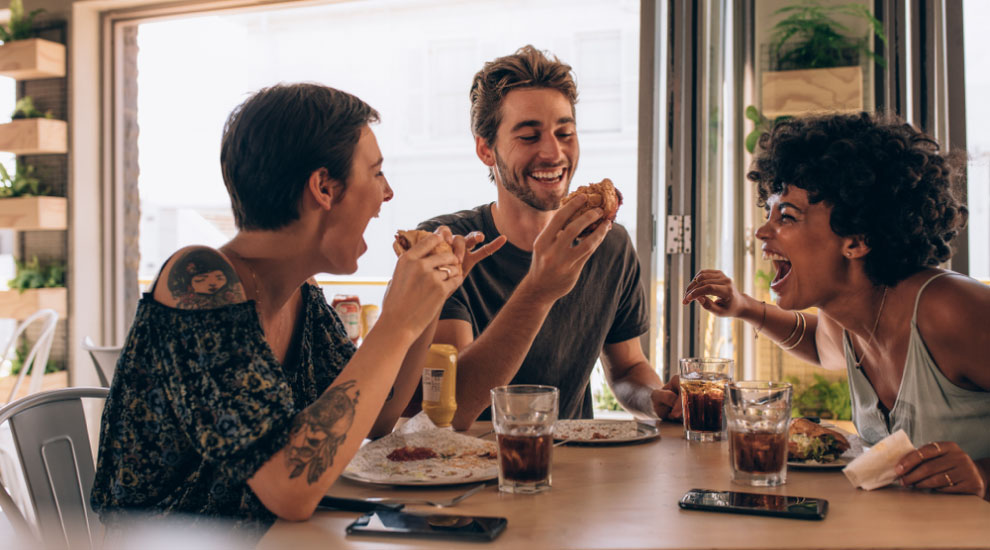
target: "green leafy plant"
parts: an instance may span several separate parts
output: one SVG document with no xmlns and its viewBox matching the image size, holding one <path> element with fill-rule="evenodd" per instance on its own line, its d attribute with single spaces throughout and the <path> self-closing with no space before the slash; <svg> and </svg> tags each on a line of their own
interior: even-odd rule
<svg viewBox="0 0 990 550">
<path fill-rule="evenodd" d="M 865 38 L 849 37 L 850 29 L 833 18 L 833 15 L 849 15 L 866 21 L 875 35 L 886 45 L 887 41 L 882 25 L 865 6 L 857 3 L 824 5 L 817 0 L 804 0 L 798 3 L 778 9 L 774 15 L 787 15 L 772 28 L 770 48 L 770 59 L 776 70 L 805 69 L 857 65 L 859 53 L 867 55 L 882 67 L 886 67 L 885 60 L 870 49 Z"/>
<path fill-rule="evenodd" d="M 623 408 L 616 398 L 606 382 L 602 382 L 599 388 L 593 392 L 594 409 L 598 410 L 617 411 L 625 410 Z"/>
<path fill-rule="evenodd" d="M 781 116 L 770 119 L 766 117 L 754 106 L 750 105 L 745 110 L 745 117 L 754 123 L 754 129 L 745 137 L 745 147 L 748 152 L 753 154 L 761 136 L 772 131 L 777 124 L 792 117 L 788 115 Z"/>
<path fill-rule="evenodd" d="M 33 166 L 18 160 L 16 166 L 15 174 L 11 176 L 5 167 L 0 163 L 0 198 L 9 198 L 25 196 L 37 196 L 46 195 L 50 192 L 46 187 L 42 187 L 40 180 L 34 176 L 34 168 Z"/>
<path fill-rule="evenodd" d="M 15 120 L 18 119 L 45 118 L 53 118 L 51 111 L 41 112 L 34 106 L 33 99 L 29 96 L 24 96 L 16 102 L 15 109 L 11 115 L 11 118 Z"/>
<path fill-rule="evenodd" d="M 34 38 L 34 20 L 36 16 L 45 11 L 44 9 L 36 9 L 26 14 L 25 15 L 22 0 L 11 0 L 9 7 L 10 13 L 9 27 L 0 24 L 0 40 L 5 42 Z"/>
<path fill-rule="evenodd" d="M 63 262 L 52 262 L 43 266 L 35 255 L 30 261 L 25 262 L 17 261 L 15 277 L 8 282 L 9 287 L 22 293 L 28 289 L 64 287 L 66 267 Z"/>
<path fill-rule="evenodd" d="M 16 348 L 14 356 L 10 360 L 11 366 L 10 375 L 17 376 L 21 370 L 29 352 L 29 349 L 27 341 L 22 341 L 20 345 Z M 62 370 L 54 360 L 48 359 L 45 368 L 45 374 L 61 371 Z"/>
<path fill-rule="evenodd" d="M 843 379 L 835 382 L 830 382 L 822 375 L 814 374 L 815 384 L 802 388 L 799 380 L 795 377 L 787 377 L 787 381 L 794 385 L 795 390 L 792 406 L 792 416 L 796 417 L 807 416 L 817 416 L 823 418 L 839 420 L 851 420 L 851 397 L 847 380 Z"/>
</svg>

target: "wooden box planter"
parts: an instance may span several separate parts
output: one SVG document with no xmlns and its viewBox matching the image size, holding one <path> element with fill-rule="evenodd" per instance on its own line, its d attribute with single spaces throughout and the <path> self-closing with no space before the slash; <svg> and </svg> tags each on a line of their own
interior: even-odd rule
<svg viewBox="0 0 990 550">
<path fill-rule="evenodd" d="M 37 196 L 30 197 L 0 198 L 0 228 L 23 230 L 63 230 L 67 228 L 67 200 L 63 197 Z"/>
<path fill-rule="evenodd" d="M 43 118 L 33 118 L 29 119 L 17 119 L 5 124 L 0 124 L 0 151 L 4 151 L 19 155 L 56 154 L 67 152 L 67 125 L 65 121 Z"/>
<path fill-rule="evenodd" d="M 28 289 L 22 293 L 17 290 L 0 291 L 0 318 L 5 318 L 21 320 L 43 308 L 49 308 L 55 310 L 60 318 L 65 318 L 67 310 L 67 292 L 65 287 L 52 288 Z"/>
<path fill-rule="evenodd" d="M 863 75 L 861 66 L 849 66 L 824 69 L 814 69 L 764 72 L 762 76 L 762 112 L 767 118 L 823 111 L 838 112 L 854 112 L 863 110 Z"/>
<path fill-rule="evenodd" d="M 42 39 L 33 39 L 10 41 L 0 46 L 0 75 L 20 80 L 63 77 L 66 73 L 66 50 L 63 44 Z"/>
</svg>

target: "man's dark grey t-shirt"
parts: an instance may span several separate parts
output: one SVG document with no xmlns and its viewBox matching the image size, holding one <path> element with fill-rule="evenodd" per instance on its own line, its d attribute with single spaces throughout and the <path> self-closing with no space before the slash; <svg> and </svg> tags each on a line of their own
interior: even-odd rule
<svg viewBox="0 0 990 550">
<path fill-rule="evenodd" d="M 640 279 L 640 265 L 627 231 L 615 223 L 602 244 L 589 259 L 572 291 L 554 304 L 511 384 L 542 384 L 556 386 L 560 391 L 560 418 L 593 418 L 593 411 L 588 378 L 605 343 L 616 343 L 640 336 L 649 329 L 649 314 L 645 291 Z M 440 318 L 465 320 L 471 324 L 475 339 L 487 327 L 529 270 L 532 254 L 507 243 L 501 249 L 475 266 L 463 284 L 444 305 Z M 486 243 L 499 236 L 491 212 L 491 203 L 473 209 L 436 217 L 420 224 L 419 229 L 433 231 L 438 225 L 447 225 L 455 235 L 465 235 L 472 231 L 483 231 Z M 487 421 L 491 417 L 487 409 L 479 419 Z"/>
</svg>

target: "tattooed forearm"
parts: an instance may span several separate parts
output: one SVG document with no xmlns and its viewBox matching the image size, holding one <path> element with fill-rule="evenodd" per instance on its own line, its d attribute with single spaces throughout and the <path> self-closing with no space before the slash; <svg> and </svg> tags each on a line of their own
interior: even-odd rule
<svg viewBox="0 0 990 550">
<path fill-rule="evenodd" d="M 299 477 L 305 470 L 307 483 L 314 484 L 331 465 L 338 450 L 345 440 L 348 432 L 353 423 L 359 394 L 358 390 L 353 390 L 353 398 L 347 393 L 357 382 L 350 380 L 329 389 L 297 417 L 291 429 L 290 436 L 292 441 L 287 451 L 287 465 L 290 470 L 290 479 Z"/>
<path fill-rule="evenodd" d="M 187 252 L 174 262 L 168 275 L 168 288 L 176 302 L 176 307 L 183 309 L 201 309 L 212 308 L 244 301 L 244 292 L 238 276 L 228 261 L 217 251 L 207 248 L 199 248 Z"/>
</svg>

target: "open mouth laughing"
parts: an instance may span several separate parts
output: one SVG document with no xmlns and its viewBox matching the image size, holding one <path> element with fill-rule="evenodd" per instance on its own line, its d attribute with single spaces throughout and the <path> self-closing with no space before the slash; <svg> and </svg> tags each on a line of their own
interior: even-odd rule
<svg viewBox="0 0 990 550">
<path fill-rule="evenodd" d="M 556 186 L 564 180 L 564 176 L 566 172 L 566 167 L 561 166 L 553 168 L 544 168 L 533 170 L 528 172 L 528 177 L 545 186 Z"/>
<path fill-rule="evenodd" d="M 791 263 L 788 258 L 783 255 L 764 247 L 763 250 L 763 259 L 771 261 L 774 267 L 775 272 L 775 276 L 770 286 L 773 291 L 780 294 L 780 289 L 785 283 L 791 271 Z"/>
</svg>

